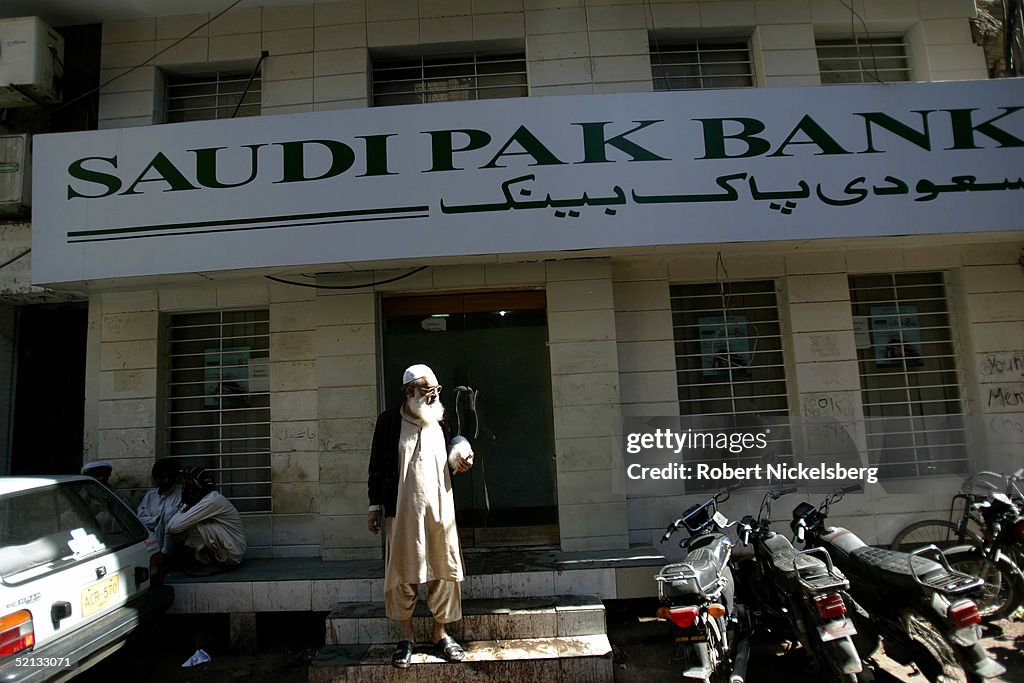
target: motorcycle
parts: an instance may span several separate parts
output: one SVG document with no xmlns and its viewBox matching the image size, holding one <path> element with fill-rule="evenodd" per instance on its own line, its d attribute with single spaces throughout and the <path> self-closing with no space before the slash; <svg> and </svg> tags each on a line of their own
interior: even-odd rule
<svg viewBox="0 0 1024 683">
<path fill-rule="evenodd" d="M 791 641 L 800 642 L 818 670 L 817 680 L 853 683 L 864 666 L 852 639 L 857 632 L 851 617 L 847 614 L 850 602 L 848 580 L 833 564 L 828 552 L 821 548 L 796 549 L 788 539 L 770 529 L 771 501 L 796 491 L 796 487 L 787 489 L 769 489 L 762 501 L 757 516 L 745 515 L 739 523 L 739 538 L 744 546 L 752 546 L 752 556 L 740 559 L 738 552 L 734 557 L 741 599 L 750 611 L 754 628 L 783 632 Z"/>
<path fill-rule="evenodd" d="M 990 491 L 984 500 L 969 503 L 969 515 L 981 523 L 982 533 L 981 542 L 955 546 L 942 551 L 950 565 L 959 570 L 981 577 L 986 583 L 976 599 L 983 621 L 995 620 L 1009 617 L 1024 601 L 1024 573 L 1019 563 L 1024 554 L 1024 517 L 1018 504 L 1008 494 Z M 1014 490 L 1016 482 L 1024 477 L 1024 469 L 1011 475 L 1008 492 Z"/>
<path fill-rule="evenodd" d="M 730 497 L 728 491 L 717 494 L 705 502 L 693 505 L 668 527 L 660 542 L 665 544 L 679 528 L 685 528 L 689 536 L 678 544 L 688 551 L 684 561 L 667 565 L 656 575 L 660 604 L 658 616 L 671 622 L 677 629 L 676 641 L 683 646 L 689 668 L 684 670 L 682 677 L 706 682 L 723 680 L 728 672 L 732 683 L 742 683 L 745 677 L 749 653 L 749 640 L 746 636 L 736 642 L 737 625 L 742 619 L 742 608 L 734 602 L 735 586 L 729 563 L 734 544 L 723 531 L 732 525 L 716 506 Z"/>
<path fill-rule="evenodd" d="M 847 528 L 826 526 L 829 509 L 848 493 L 860 490 L 859 485 L 833 490 L 816 506 L 804 501 L 794 509 L 791 527 L 797 540 L 807 546 L 826 550 L 836 565 L 850 578 L 852 598 L 871 615 L 868 619 L 853 611 L 858 634 L 854 641 L 861 656 L 870 656 L 877 648 L 880 638 L 884 639 L 886 655 L 903 665 L 914 663 L 928 680 L 943 683 L 962 680 L 977 681 L 998 677 L 1006 670 L 991 658 L 981 643 L 980 616 L 977 605 L 968 597 L 983 584 L 981 579 L 954 570 L 936 546 L 927 546 L 907 553 L 869 546 Z"/>
</svg>

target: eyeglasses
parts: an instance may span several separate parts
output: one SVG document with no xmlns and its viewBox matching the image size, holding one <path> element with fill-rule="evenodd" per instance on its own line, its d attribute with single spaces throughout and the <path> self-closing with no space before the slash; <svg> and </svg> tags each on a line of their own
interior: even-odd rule
<svg viewBox="0 0 1024 683">
<path fill-rule="evenodd" d="M 415 387 L 421 396 L 429 397 L 430 396 L 436 396 L 440 393 L 442 389 L 442 385 L 438 385 L 430 387 Z"/>
</svg>

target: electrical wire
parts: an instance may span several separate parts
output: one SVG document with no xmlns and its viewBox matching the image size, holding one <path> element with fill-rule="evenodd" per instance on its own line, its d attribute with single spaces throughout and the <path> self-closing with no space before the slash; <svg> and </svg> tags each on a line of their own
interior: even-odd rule
<svg viewBox="0 0 1024 683">
<path fill-rule="evenodd" d="M 27 255 L 31 252 L 31 248 L 29 248 L 17 255 L 0 264 L 0 269 L 1 269 L 23 257 Z"/>
<path fill-rule="evenodd" d="M 234 110 L 229 118 L 235 118 L 237 115 L 248 93 L 252 83 L 257 73 L 258 73 L 263 60 L 269 55 L 269 51 L 263 50 L 239 98 Z"/>
<path fill-rule="evenodd" d="M 857 0 L 851 0 L 850 4 L 843 0 L 838 0 L 843 6 L 851 12 L 851 32 L 860 65 L 862 72 L 867 74 L 875 81 L 881 84 L 885 84 L 878 75 L 878 69 L 877 56 L 874 49 L 873 39 L 863 16 L 855 10 L 853 3 Z M 863 61 L 861 58 L 861 52 L 854 21 L 855 18 L 859 20 L 867 37 L 874 72 L 863 69 Z"/>
<path fill-rule="evenodd" d="M 714 343 L 724 334 L 727 367 L 730 381 L 730 400 L 734 406 L 737 398 L 732 389 L 732 379 L 734 370 L 732 346 L 731 342 L 734 338 L 730 333 L 730 316 L 732 309 L 732 293 L 731 284 L 723 254 L 719 251 L 716 258 L 715 274 L 722 310 L 722 325 L 716 333 L 713 342 L 712 350 L 714 353 Z M 745 333 L 748 344 L 746 368 L 750 369 L 753 365 L 760 341 L 760 333 L 756 322 L 749 320 L 745 322 L 748 328 Z"/>
<path fill-rule="evenodd" d="M 143 62 L 125 71 L 110 78 L 98 86 L 59 106 L 48 113 L 54 113 L 72 105 L 83 99 L 100 91 L 111 83 L 143 67 L 148 65 L 161 55 L 175 47 L 241 3 L 244 0 L 234 0 L 231 4 L 189 32 L 166 47 L 157 52 Z"/>
<path fill-rule="evenodd" d="M 265 276 L 266 279 L 283 284 L 317 289 L 336 290 L 343 290 L 358 289 L 392 283 L 407 278 L 424 270 L 430 266 L 422 266 L 405 274 L 384 280 L 380 281 L 374 281 L 369 283 L 352 285 L 324 285 L 312 283 L 305 283 L 287 280 L 271 276 Z"/>
</svg>

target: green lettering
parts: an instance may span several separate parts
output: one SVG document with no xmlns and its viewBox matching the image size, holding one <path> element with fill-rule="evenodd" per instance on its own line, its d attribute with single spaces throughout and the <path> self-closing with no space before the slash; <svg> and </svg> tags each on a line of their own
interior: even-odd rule
<svg viewBox="0 0 1024 683">
<path fill-rule="evenodd" d="M 397 175 L 388 171 L 388 156 L 387 139 L 397 134 L 383 134 L 381 135 L 357 136 L 365 141 L 366 165 L 366 172 L 358 177 L 390 175 Z"/>
<path fill-rule="evenodd" d="M 768 156 L 775 157 L 780 156 L 784 157 L 793 156 L 784 152 L 785 148 L 790 145 L 816 145 L 821 151 L 815 155 L 852 154 L 841 146 L 809 115 L 805 115 L 787 137 L 777 150 Z M 797 141 L 793 139 L 801 132 L 809 139 Z"/>
<path fill-rule="evenodd" d="M 631 134 L 661 121 L 662 120 L 644 120 L 632 122 L 638 124 L 634 128 L 609 138 L 605 136 L 604 127 L 612 122 L 596 122 L 572 123 L 583 128 L 584 159 L 578 163 L 605 163 L 610 161 L 606 154 L 606 147 L 610 145 L 631 157 L 628 161 L 651 161 L 668 160 L 639 145 L 626 137 Z"/>
<path fill-rule="evenodd" d="M 906 124 L 886 114 L 879 112 L 857 113 L 855 115 L 863 117 L 865 121 L 865 127 L 868 146 L 862 153 L 878 153 L 884 151 L 874 148 L 873 131 L 874 124 L 930 152 L 931 146 L 928 116 L 933 110 L 914 110 L 921 118 L 921 130 L 917 130 Z"/>
<path fill-rule="evenodd" d="M 770 150 L 770 142 L 756 135 L 766 129 L 761 121 L 751 118 L 713 118 L 711 119 L 693 119 L 702 123 L 705 146 L 705 156 L 697 159 L 724 159 L 753 157 L 762 155 Z M 726 149 L 726 143 L 728 139 L 736 140 L 745 145 L 745 149 L 742 153 L 730 155 Z M 725 135 L 725 121 L 737 122 L 741 128 L 739 132 Z"/>
<path fill-rule="evenodd" d="M 489 162 L 480 168 L 501 168 L 505 166 L 497 163 L 498 159 L 505 155 L 512 156 L 529 156 L 533 158 L 535 163 L 529 165 L 533 166 L 542 165 L 558 165 L 566 163 L 557 158 L 552 152 L 545 147 L 535 135 L 524 126 L 520 126 Z M 507 151 L 513 143 L 517 143 L 523 151 L 512 152 Z"/>
<path fill-rule="evenodd" d="M 117 156 L 112 157 L 88 157 L 74 161 L 68 168 L 68 174 L 79 180 L 104 186 L 107 190 L 100 194 L 86 194 L 78 191 L 69 184 L 67 188 L 67 198 L 100 198 L 112 195 L 119 191 L 121 187 L 121 180 L 117 176 L 102 172 L 85 168 L 84 163 L 91 160 L 103 161 L 115 168 L 117 167 Z"/>
<path fill-rule="evenodd" d="M 147 165 L 128 189 L 121 193 L 121 195 L 142 194 L 136 189 L 139 184 L 152 182 L 165 182 L 169 187 L 164 192 L 173 191 L 194 190 L 198 188 L 190 183 L 186 178 L 162 152 L 158 152 L 151 162 Z M 157 177 L 151 178 L 145 177 L 151 170 L 157 172 Z"/>
<path fill-rule="evenodd" d="M 303 140 L 278 143 L 282 148 L 282 163 L 283 171 L 281 180 L 274 181 L 275 184 L 321 180 L 337 176 L 349 169 L 355 161 L 355 154 L 349 146 L 339 141 L 331 140 Z M 305 172 L 305 150 L 307 144 L 315 144 L 323 146 L 331 153 L 331 163 L 329 168 L 318 176 L 306 177 Z"/>
<path fill-rule="evenodd" d="M 458 129 L 454 130 L 434 131 L 422 131 L 431 136 L 432 167 L 426 172 L 460 170 L 464 169 L 455 167 L 453 158 L 455 152 L 473 151 L 481 149 L 490 143 L 492 137 L 484 131 L 473 129 Z M 463 147 L 454 148 L 454 138 L 455 132 L 465 136 L 469 139 Z"/>
<path fill-rule="evenodd" d="M 196 155 L 196 181 L 205 188 L 218 189 L 231 188 L 243 186 L 251 182 L 256 178 L 258 170 L 257 152 L 260 147 L 265 146 L 264 144 L 243 145 L 250 150 L 250 172 L 248 178 L 240 182 L 234 183 L 221 183 L 217 177 L 217 151 L 227 148 L 221 147 L 188 150 Z"/>
<path fill-rule="evenodd" d="M 1020 106 L 1013 107 L 1002 107 L 1003 113 L 988 120 L 974 125 L 972 113 L 978 109 L 960 109 L 946 110 L 950 115 L 953 134 L 953 146 L 947 150 L 980 149 L 979 145 L 975 144 L 975 131 L 996 141 L 999 148 L 1024 146 L 1024 141 L 1002 129 L 995 126 L 995 122 L 1024 108 Z"/>
</svg>

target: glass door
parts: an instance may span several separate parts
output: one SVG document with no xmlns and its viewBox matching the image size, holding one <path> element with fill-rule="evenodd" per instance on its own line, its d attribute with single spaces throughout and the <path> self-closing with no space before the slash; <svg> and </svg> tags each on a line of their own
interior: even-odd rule
<svg viewBox="0 0 1024 683">
<path fill-rule="evenodd" d="M 402 402 L 400 380 L 404 367 L 421 362 L 431 366 L 443 388 L 441 398 L 457 429 L 471 441 L 476 455 L 473 470 L 453 477 L 458 522 L 465 546 L 549 545 L 558 541 L 552 403 L 544 292 L 536 291 L 386 298 L 383 302 L 383 336 L 385 395 L 389 407 Z"/>
</svg>

